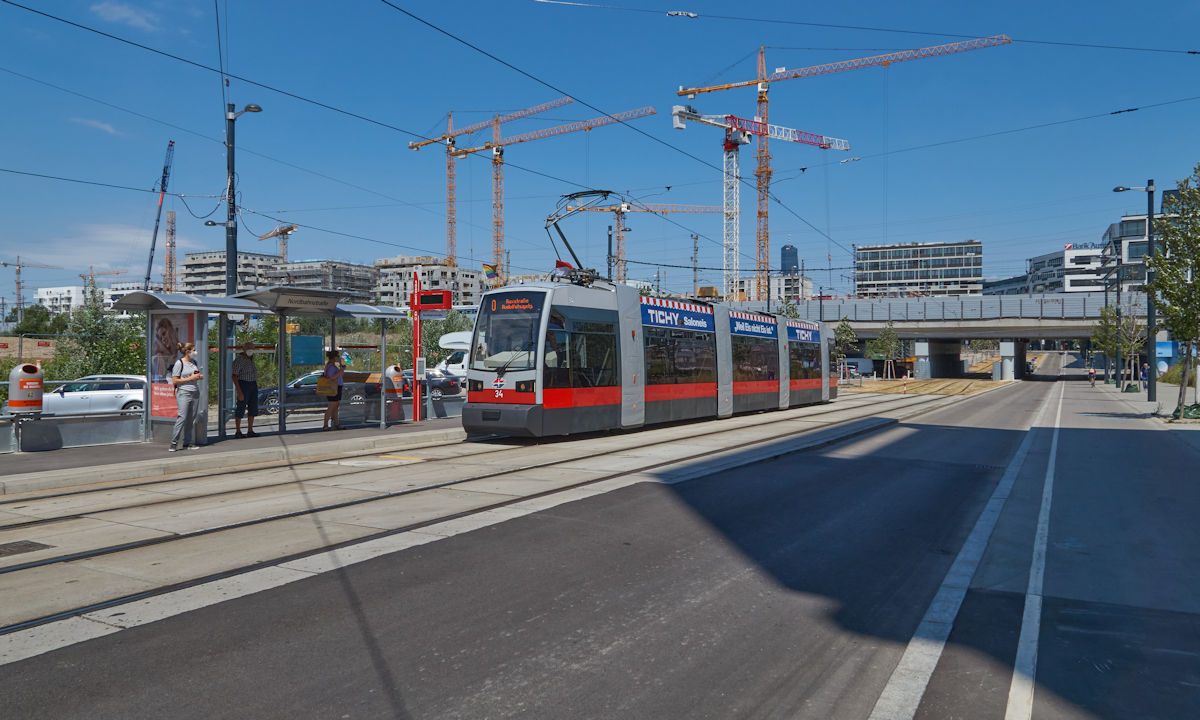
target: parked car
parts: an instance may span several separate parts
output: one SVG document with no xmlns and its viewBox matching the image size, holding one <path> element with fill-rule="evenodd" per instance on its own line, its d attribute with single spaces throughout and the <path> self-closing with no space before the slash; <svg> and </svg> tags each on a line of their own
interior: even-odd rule
<svg viewBox="0 0 1200 720">
<path fill-rule="evenodd" d="M 126 411 L 141 411 L 144 403 L 145 376 L 133 375 L 92 375 L 80 378 L 43 393 L 43 412 L 58 415 L 102 413 Z"/>
<path fill-rule="evenodd" d="M 463 385 L 459 379 L 435 368 L 426 370 L 426 379 L 422 383 L 422 396 L 428 396 L 436 400 L 448 395 L 458 395 Z M 412 397 L 412 369 L 404 369 L 402 374 L 401 396 L 406 397 Z"/>
<path fill-rule="evenodd" d="M 290 412 L 309 407 L 323 407 L 327 402 L 326 398 L 316 393 L 316 385 L 323 371 L 318 370 L 310 372 L 297 378 L 286 385 L 286 403 Z M 355 404 L 364 402 L 368 397 L 379 397 L 379 382 L 362 382 L 344 378 L 342 403 Z M 278 414 L 280 401 L 278 387 L 259 387 L 258 400 L 260 414 Z M 356 376 L 363 373 L 352 373 Z"/>
</svg>

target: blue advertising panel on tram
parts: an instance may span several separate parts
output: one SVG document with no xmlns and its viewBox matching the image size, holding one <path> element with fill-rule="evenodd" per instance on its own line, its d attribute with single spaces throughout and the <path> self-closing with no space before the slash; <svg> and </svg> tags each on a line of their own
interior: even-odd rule
<svg viewBox="0 0 1200 720">
<path fill-rule="evenodd" d="M 737 335 L 768 338 L 776 338 L 776 321 L 774 317 L 736 311 L 730 311 L 730 330 L 732 334 Z"/>
<path fill-rule="evenodd" d="M 810 326 L 788 321 L 787 326 L 787 336 L 789 341 L 816 343 L 820 343 L 820 334 L 819 329 L 815 326 Z"/>
<path fill-rule="evenodd" d="M 715 325 L 711 307 L 648 297 L 641 297 L 641 313 L 643 325 L 711 332 L 715 332 Z"/>
</svg>

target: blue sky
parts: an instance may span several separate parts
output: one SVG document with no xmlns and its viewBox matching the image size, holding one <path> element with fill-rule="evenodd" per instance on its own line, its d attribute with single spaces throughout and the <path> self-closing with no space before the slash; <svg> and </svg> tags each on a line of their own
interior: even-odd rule
<svg viewBox="0 0 1200 720">
<path fill-rule="evenodd" d="M 670 112 L 678 86 L 752 79 L 757 47 L 767 45 L 767 69 L 799 67 L 957 41 L 957 37 L 798 25 L 802 22 L 980 36 L 1005 33 L 1019 42 L 1002 47 L 772 84 L 771 122 L 850 140 L 848 153 L 774 141 L 775 192 L 783 205 L 771 205 L 771 266 L 789 239 L 810 266 L 848 266 L 852 244 L 981 238 L 987 277 L 1021 273 L 1026 257 L 1097 238 L 1122 212 L 1144 212 L 1144 194 L 1110 192 L 1114 185 L 1142 185 L 1148 177 L 1169 188 L 1200 160 L 1199 100 L 1145 107 L 1200 96 L 1200 55 L 1040 44 L 1028 40 L 1182 50 L 1199 49 L 1200 4 L 1169 2 L 1144 11 L 1124 1 L 1078 4 L 863 1 L 826 10 L 773 1 L 744 6 L 693 0 L 586 7 L 521 0 L 393 4 L 529 73 L 524 75 L 377 0 L 270 2 L 179 0 L 66 0 L 35 4 L 43 12 L 200 63 L 407 131 L 386 128 L 231 78 L 230 101 L 265 108 L 236 121 L 242 250 L 275 251 L 272 242 L 254 240 L 278 224 L 261 213 L 304 225 L 288 244 L 293 259 L 330 258 L 364 263 L 395 254 L 445 253 L 444 153 L 435 146 L 411 152 L 409 141 L 442 132 L 450 109 L 459 125 L 552 100 L 564 91 L 582 101 L 504 126 L 506 136 L 598 116 L 586 103 L 611 113 L 652 105 L 659 114 L 620 125 L 512 146 L 505 155 L 505 242 L 516 272 L 545 271 L 555 258 L 542 223 L 560 195 L 587 187 L 613 189 L 650 203 L 721 204 L 721 132 L 713 128 L 671 129 Z M 6 2 L 0 6 L 0 92 L 6 98 L 0 168 L 147 189 L 158 181 L 168 139 L 177 143 L 169 190 L 192 197 L 166 200 L 177 213 L 180 252 L 223 248 L 223 233 L 198 219 L 216 208 L 225 182 L 224 122 L 219 75 L 37 15 Z M 0 172 L 0 257 L 63 266 L 63 270 L 28 270 L 29 287 L 72 284 L 89 268 L 129 271 L 116 279 L 142 279 L 157 200 L 153 194 Z M 652 263 L 690 264 L 692 231 L 700 234 L 700 266 L 720 267 L 721 215 L 634 215 L 629 218 L 628 258 Z M 475 267 L 491 258 L 491 166 L 483 153 L 458 162 L 458 261 Z M 585 213 L 562 224 L 586 264 L 603 268 L 609 214 Z M 754 90 L 704 94 L 689 102 L 702 112 L 754 116 Z M 753 268 L 754 193 L 742 186 L 742 268 Z M 912 148 L 1095 115 L 1102 117 L 921 149 Z M 668 268 L 663 289 L 689 291 L 692 271 Z M 817 283 L 847 292 L 846 270 L 814 273 Z M 0 296 L 13 297 L 13 268 L 0 269 Z M 630 265 L 631 278 L 654 279 L 655 267 Z M 743 173 L 752 184 L 753 145 L 742 153 Z M 701 271 L 701 284 L 719 284 L 720 271 Z M 638 10 L 687 10 L 697 19 Z M 161 277 L 162 231 L 153 276 Z"/>
</svg>

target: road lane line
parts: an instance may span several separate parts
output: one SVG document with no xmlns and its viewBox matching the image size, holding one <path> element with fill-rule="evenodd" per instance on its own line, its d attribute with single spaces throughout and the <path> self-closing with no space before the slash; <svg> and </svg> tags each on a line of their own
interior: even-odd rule
<svg viewBox="0 0 1200 720">
<path fill-rule="evenodd" d="M 1014 483 L 1031 447 L 1035 428 L 1040 427 L 1053 395 L 1052 390 L 1044 399 L 1031 425 L 952 565 L 876 703 L 869 720 L 913 720 L 933 672 L 939 660 L 962 602 Z M 1061 416 L 1061 394 L 1058 412 Z"/>
<path fill-rule="evenodd" d="M 1043 585 L 1048 537 L 1048 532 L 1063 400 L 1065 389 L 1064 384 L 1060 395 L 1044 482 L 1021 629 L 1006 711 L 1005 720 L 1029 720 L 1032 715 L 1037 657 L 1043 594 Z"/>
</svg>

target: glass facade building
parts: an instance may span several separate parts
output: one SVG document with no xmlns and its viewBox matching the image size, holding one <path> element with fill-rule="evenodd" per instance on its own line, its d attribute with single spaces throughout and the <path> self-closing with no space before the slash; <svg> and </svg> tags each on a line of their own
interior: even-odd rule
<svg viewBox="0 0 1200 720">
<path fill-rule="evenodd" d="M 859 297 L 890 297 L 968 295 L 980 294 L 983 286 L 982 274 L 983 258 L 982 244 L 978 239 L 956 242 L 860 246 L 855 248 L 855 276 L 856 292 Z"/>
</svg>

